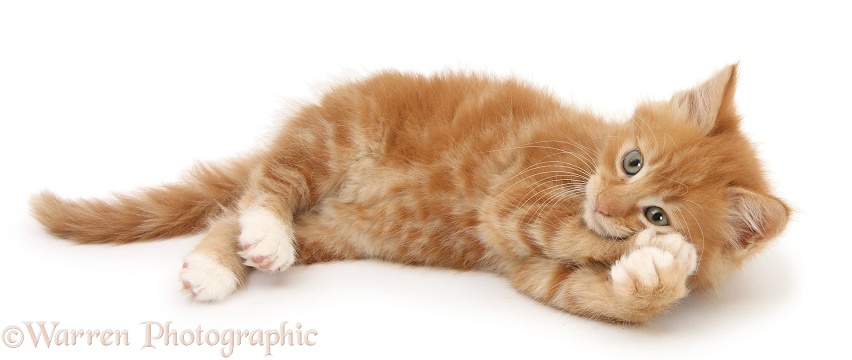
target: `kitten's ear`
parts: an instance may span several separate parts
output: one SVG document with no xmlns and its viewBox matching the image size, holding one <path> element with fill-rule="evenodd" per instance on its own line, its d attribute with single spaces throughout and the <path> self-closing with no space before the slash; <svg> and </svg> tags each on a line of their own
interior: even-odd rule
<svg viewBox="0 0 852 360">
<path fill-rule="evenodd" d="M 739 120 L 734 103 L 734 94 L 736 89 L 737 71 L 737 64 L 731 64 L 696 87 L 675 93 L 670 101 L 671 105 L 678 111 L 685 115 L 689 122 L 697 126 L 705 134 L 709 135 L 723 132 L 738 125 Z"/>
<path fill-rule="evenodd" d="M 737 236 L 737 246 L 744 249 L 749 249 L 761 241 L 770 239 L 780 234 L 787 224 L 790 214 L 790 208 L 779 200 L 773 197 L 759 194 L 742 188 L 734 187 L 728 190 L 728 197 L 732 204 L 729 215 L 734 225 Z"/>
</svg>

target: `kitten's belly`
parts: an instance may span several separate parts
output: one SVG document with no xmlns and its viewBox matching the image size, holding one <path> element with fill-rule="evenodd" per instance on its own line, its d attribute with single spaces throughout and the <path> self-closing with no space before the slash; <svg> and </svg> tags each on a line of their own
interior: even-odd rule
<svg viewBox="0 0 852 360">
<path fill-rule="evenodd" d="M 323 200 L 309 212 L 299 215 L 296 220 L 297 235 L 305 247 L 304 252 L 323 252 L 315 258 L 305 257 L 305 263 L 338 259 L 367 258 L 378 258 L 397 262 L 464 269 L 480 268 L 494 256 L 481 242 L 477 236 L 478 214 L 473 205 L 474 200 L 466 198 L 455 186 L 431 184 L 428 179 L 443 176 L 441 166 L 427 166 L 394 169 L 369 162 L 356 169 L 342 185 L 336 195 Z"/>
</svg>

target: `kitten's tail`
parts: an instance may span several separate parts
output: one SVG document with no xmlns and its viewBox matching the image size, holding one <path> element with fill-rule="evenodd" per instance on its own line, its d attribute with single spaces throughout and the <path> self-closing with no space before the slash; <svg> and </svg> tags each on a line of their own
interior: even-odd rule
<svg viewBox="0 0 852 360">
<path fill-rule="evenodd" d="M 34 217 L 54 235 L 80 243 L 125 243 L 171 237 L 193 233 L 204 229 L 209 219 L 218 215 L 226 208 L 233 205 L 238 199 L 249 176 L 251 161 L 235 161 L 221 165 L 201 164 L 192 169 L 182 182 L 144 189 L 134 194 L 118 194 L 112 199 L 96 199 L 66 200 L 46 191 L 34 196 L 31 200 L 31 210 Z"/>
</svg>

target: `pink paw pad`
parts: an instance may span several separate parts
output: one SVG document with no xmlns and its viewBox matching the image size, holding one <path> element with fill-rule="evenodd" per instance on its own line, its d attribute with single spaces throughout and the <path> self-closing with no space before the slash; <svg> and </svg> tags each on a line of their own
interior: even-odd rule
<svg viewBox="0 0 852 360">
<path fill-rule="evenodd" d="M 184 281 L 183 280 L 182 285 L 185 290 L 189 290 L 191 292 L 193 296 L 197 296 L 197 292 L 193 289 L 191 284 L 187 281 Z"/>
</svg>

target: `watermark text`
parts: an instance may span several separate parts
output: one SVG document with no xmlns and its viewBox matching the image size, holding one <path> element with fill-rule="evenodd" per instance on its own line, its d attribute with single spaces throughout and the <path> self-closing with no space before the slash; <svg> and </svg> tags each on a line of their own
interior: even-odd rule
<svg viewBox="0 0 852 360">
<path fill-rule="evenodd" d="M 140 350 L 184 346 L 195 346 L 218 347 L 220 355 L 225 358 L 230 357 L 239 346 L 263 347 L 265 356 L 271 356 L 275 347 L 313 346 L 317 344 L 319 334 L 317 330 L 304 327 L 301 323 L 293 323 L 283 320 L 276 328 L 266 329 L 206 329 L 201 326 L 191 327 L 177 327 L 173 322 L 143 321 L 140 325 L 142 338 Z M 81 329 L 64 327 L 61 322 L 24 321 L 17 325 L 6 326 L 2 332 L 2 343 L 6 348 L 13 349 L 25 346 L 48 349 L 63 346 L 63 347 L 83 345 L 88 346 L 98 346 L 129 347 L 131 343 L 131 331 L 127 329 Z"/>
</svg>

